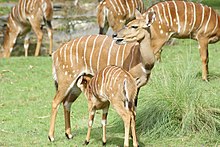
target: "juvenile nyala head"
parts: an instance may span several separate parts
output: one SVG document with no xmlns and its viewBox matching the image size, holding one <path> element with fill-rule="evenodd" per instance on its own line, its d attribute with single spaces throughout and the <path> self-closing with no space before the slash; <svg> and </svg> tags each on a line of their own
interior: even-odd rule
<svg viewBox="0 0 220 147">
<path fill-rule="evenodd" d="M 81 75 L 77 81 L 77 85 L 85 95 L 88 99 L 92 99 L 90 98 L 94 96 L 93 95 L 91 84 L 92 76 L 88 75 L 82 75 L 82 77 Z"/>
<path fill-rule="evenodd" d="M 85 91 L 86 93 L 89 87 L 89 85 L 91 78 L 92 77 L 85 75 L 81 75 L 83 76 L 80 76 L 77 82 L 77 86 L 81 89 L 81 91 L 85 93 Z"/>
<path fill-rule="evenodd" d="M 122 29 L 115 34 L 114 33 L 113 37 L 116 41 L 116 43 L 120 44 L 124 44 L 128 42 L 135 42 L 135 41 L 139 42 L 145 38 L 145 37 L 149 37 L 150 39 L 150 33 L 149 28 L 154 21 L 155 19 L 155 12 L 150 12 L 145 16 L 147 17 L 143 17 L 139 11 L 137 10 L 136 9 L 135 14 L 136 19 L 130 22 Z"/>
</svg>

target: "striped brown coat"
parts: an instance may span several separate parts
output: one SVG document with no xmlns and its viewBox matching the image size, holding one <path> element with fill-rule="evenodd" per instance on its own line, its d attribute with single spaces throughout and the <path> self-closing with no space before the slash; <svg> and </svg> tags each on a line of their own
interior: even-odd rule
<svg viewBox="0 0 220 147">
<path fill-rule="evenodd" d="M 110 102 L 117 112 L 121 117 L 124 122 L 125 132 L 124 146 L 129 146 L 129 131 L 131 126 L 131 130 L 133 139 L 133 147 L 137 147 L 138 145 L 135 126 L 135 118 L 136 114 L 135 109 L 135 100 L 137 92 L 137 86 L 135 80 L 130 73 L 119 67 L 115 66 L 108 66 L 103 69 L 97 72 L 92 79 L 84 74 L 78 81 L 77 84 L 79 88 L 83 91 L 86 96 L 88 100 L 89 119 L 87 136 L 85 142 L 87 144 L 89 143 L 92 126 L 96 111 L 97 110 L 102 109 L 103 111 L 102 117 L 103 133 L 103 144 L 106 144 L 106 132 L 107 116 Z"/>
<path fill-rule="evenodd" d="M 9 14 L 8 19 L 6 31 L 4 35 L 3 49 L 4 51 L 4 57 L 10 57 L 10 55 L 16 42 L 17 37 L 20 35 L 26 35 L 25 41 L 24 45 L 25 51 L 25 55 L 26 57 L 28 53 L 29 41 L 29 36 L 25 34 L 27 34 L 32 28 L 33 30 L 37 36 L 38 41 L 37 44 L 35 52 L 35 56 L 38 56 L 39 54 L 43 36 L 42 28 L 41 24 L 43 20 L 48 26 L 48 35 L 50 39 L 50 45 L 49 54 L 53 53 L 52 52 L 52 29 L 51 22 L 53 14 L 53 8 L 51 0 L 19 0 L 18 4 L 11 9 L 11 13 Z"/>
<path fill-rule="evenodd" d="M 110 37 L 103 35 L 94 35 L 84 36 L 70 41 L 64 44 L 58 49 L 54 52 L 52 57 L 53 63 L 53 74 L 57 90 L 56 94 L 52 103 L 52 110 L 50 126 L 49 134 L 49 138 L 52 142 L 54 139 L 54 131 L 56 115 L 57 113 L 59 104 L 62 102 L 64 106 L 65 124 L 65 130 L 67 138 L 72 138 L 71 132 L 70 119 L 70 111 L 71 105 L 77 98 L 80 95 L 81 91 L 76 84 L 80 76 L 85 74 L 93 76 L 96 72 L 102 69 L 108 65 L 115 65 L 121 67 L 127 71 L 129 71 L 136 80 L 137 86 L 139 88 L 145 85 L 149 78 L 152 69 L 154 65 L 154 55 L 152 51 L 149 47 L 150 39 L 150 34 L 146 31 L 140 36 L 136 36 L 138 42 L 129 43 L 122 45 L 118 45 L 115 40 Z M 142 25 L 146 26 L 145 21 Z"/>
<path fill-rule="evenodd" d="M 140 11 L 140 12 L 144 12 L 144 5 L 142 0 L 104 0 L 102 1 L 101 1 L 97 8 L 98 8 L 97 17 L 97 19 L 100 31 L 99 33 L 102 34 L 106 34 L 108 30 L 108 29 L 110 26 L 113 30 L 115 32 L 121 29 L 126 23 L 135 18 L 135 11 L 136 9 Z"/>
<path fill-rule="evenodd" d="M 202 79 L 207 81 L 208 67 L 208 43 L 214 43 L 219 41 L 220 35 L 220 22 L 219 15 L 210 7 L 197 3 L 181 1 L 167 1 L 163 2 L 159 2 L 148 9 L 144 16 L 150 11 L 154 11 L 156 14 L 156 20 L 150 28 L 152 35 L 152 47 L 153 51 L 157 54 L 157 58 L 160 59 L 160 52 L 162 47 L 171 37 L 180 38 L 190 38 L 198 41 L 199 45 L 199 49 L 201 57 L 202 63 Z"/>
</svg>

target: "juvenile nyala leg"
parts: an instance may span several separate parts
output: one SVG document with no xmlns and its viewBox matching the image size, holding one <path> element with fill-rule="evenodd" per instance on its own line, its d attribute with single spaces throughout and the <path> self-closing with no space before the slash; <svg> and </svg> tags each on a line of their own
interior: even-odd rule
<svg viewBox="0 0 220 147">
<path fill-rule="evenodd" d="M 90 140 L 91 131 L 94 119 L 95 115 L 96 109 L 92 108 L 92 109 L 93 110 L 89 111 L 89 115 L 88 128 L 87 134 L 85 142 L 85 145 L 88 145 Z"/>
<path fill-rule="evenodd" d="M 135 123 L 136 119 L 135 121 L 136 116 L 134 115 L 136 115 L 135 112 L 131 112 L 130 115 L 131 113 L 131 130 L 133 138 L 133 147 L 138 147 L 139 146 L 138 143 L 136 132 L 136 121 Z"/>
<path fill-rule="evenodd" d="M 129 145 L 129 137 L 130 127 L 131 119 L 129 114 L 129 110 L 128 110 L 125 108 L 123 103 L 118 104 L 118 101 L 117 103 L 113 102 L 112 103 L 117 112 L 121 117 L 123 119 L 124 125 L 125 134 L 124 139 L 124 147 L 128 147 Z"/>
<path fill-rule="evenodd" d="M 109 108 L 109 104 L 107 107 L 103 109 L 102 120 L 103 135 L 102 142 L 103 140 L 103 146 L 106 145 L 106 132 L 107 118 Z"/>
</svg>

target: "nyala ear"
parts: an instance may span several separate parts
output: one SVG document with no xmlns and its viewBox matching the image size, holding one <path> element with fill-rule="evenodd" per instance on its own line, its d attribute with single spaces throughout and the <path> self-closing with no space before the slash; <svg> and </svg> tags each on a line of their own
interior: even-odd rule
<svg viewBox="0 0 220 147">
<path fill-rule="evenodd" d="M 143 17 L 141 13 L 136 9 L 135 12 L 135 18 L 138 19 L 143 19 Z"/>
<path fill-rule="evenodd" d="M 156 14 L 153 10 L 152 12 L 148 12 L 146 15 L 146 23 L 147 27 L 150 27 L 152 25 L 156 18 Z"/>
</svg>

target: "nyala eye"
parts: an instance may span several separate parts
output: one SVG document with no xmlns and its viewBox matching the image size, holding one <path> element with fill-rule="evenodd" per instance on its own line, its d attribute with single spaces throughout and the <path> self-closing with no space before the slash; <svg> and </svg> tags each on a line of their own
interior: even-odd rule
<svg viewBox="0 0 220 147">
<path fill-rule="evenodd" d="M 131 26 L 131 28 L 137 29 L 139 27 L 137 26 Z"/>
</svg>

